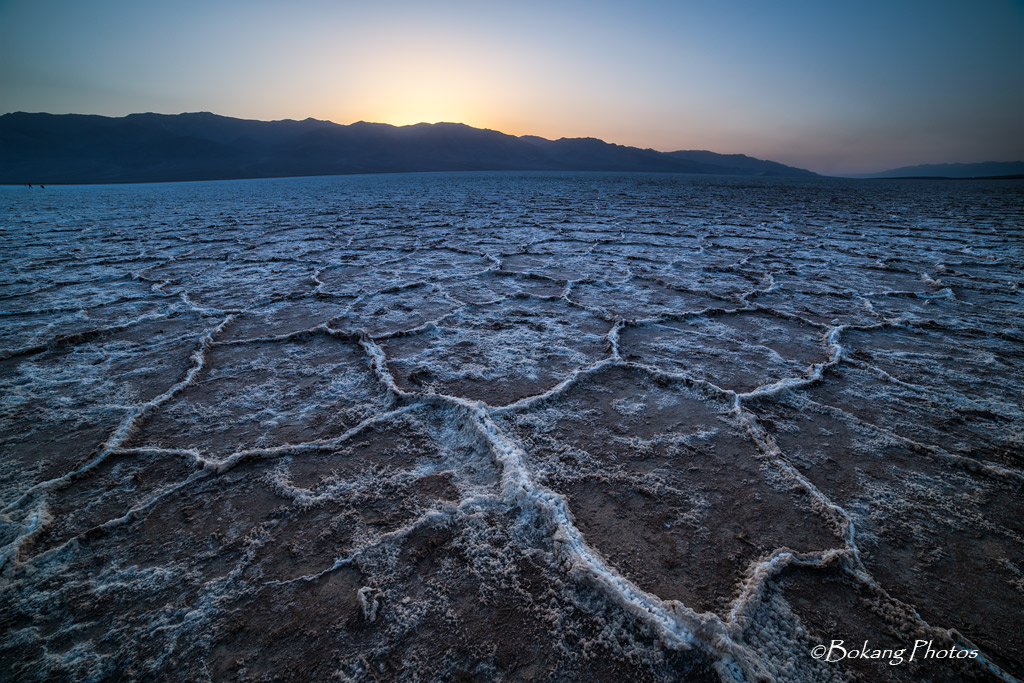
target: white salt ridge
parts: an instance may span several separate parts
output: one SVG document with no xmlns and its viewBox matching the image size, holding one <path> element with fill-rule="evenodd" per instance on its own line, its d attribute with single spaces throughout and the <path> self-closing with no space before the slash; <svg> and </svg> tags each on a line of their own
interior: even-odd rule
<svg viewBox="0 0 1024 683">
<path fill-rule="evenodd" d="M 460 240 L 477 240 L 476 249 L 459 246 L 443 228 L 408 225 L 398 230 L 369 221 L 305 233 L 306 218 L 292 214 L 265 230 L 238 224 L 181 235 L 175 226 L 141 229 L 140 240 L 152 240 L 160 262 L 126 275 L 150 284 L 155 297 L 177 297 L 188 312 L 220 321 L 200 335 L 183 378 L 152 399 L 134 405 L 90 458 L 63 474 L 15 491 L 0 520 L 18 532 L 0 552 L 0 567 L 8 580 L 34 565 L 52 572 L 62 558 L 78 552 L 78 535 L 41 552 L 21 553 L 54 522 L 49 503 L 73 482 L 85 479 L 113 456 L 183 458 L 197 471 L 154 491 L 122 513 L 87 530 L 92 534 L 129 526 L 171 495 L 232 472 L 240 463 L 274 459 L 284 466 L 271 483 L 298 508 L 313 508 L 341 497 L 353 481 L 340 481 L 316 491 L 292 485 L 286 474 L 290 463 L 308 455 L 335 452 L 374 426 L 386 426 L 414 413 L 444 411 L 482 437 L 501 473 L 497 493 L 458 477 L 459 501 L 440 501 L 408 523 L 368 537 L 318 572 L 264 583 L 269 586 L 315 581 L 384 548 L 396 548 L 416 530 L 490 510 L 516 509 L 545 527 L 564 575 L 597 587 L 615 604 L 654 630 L 667 648 L 709 652 L 722 680 L 770 680 L 776 665 L 743 640 L 768 591 L 791 566 L 838 568 L 872 593 L 910 626 L 963 649 L 978 649 L 954 629 L 932 626 L 877 582 L 861 557 L 854 517 L 805 476 L 759 419 L 760 405 L 829 382 L 829 374 L 848 366 L 867 369 L 882 381 L 933 399 L 942 398 L 933 388 L 900 379 L 868 361 L 851 357 L 842 343 L 844 333 L 913 328 L 919 322 L 908 313 L 886 318 L 875 309 L 872 299 L 945 300 L 961 308 L 961 320 L 927 322 L 940 330 L 960 329 L 972 320 L 974 306 L 958 297 L 940 261 L 932 272 L 876 265 L 899 275 L 912 274 L 932 292 L 837 287 L 830 292 L 873 323 L 822 323 L 760 302 L 759 297 L 777 293 L 813 307 L 819 292 L 792 288 L 771 269 L 759 270 L 759 253 L 741 253 L 759 235 L 784 257 L 786 248 L 824 250 L 835 278 L 863 286 L 872 276 L 857 270 L 847 244 L 863 251 L 916 251 L 920 233 L 887 232 L 897 242 L 882 249 L 871 244 L 873 227 L 839 238 L 795 210 L 761 228 L 748 228 L 744 221 L 697 221 L 680 209 L 678 215 L 627 209 L 589 224 L 549 224 L 544 217 L 532 228 L 464 217 Z M 725 613 L 699 612 L 676 600 L 666 600 L 631 581 L 589 543 L 576 522 L 566 497 L 541 484 L 530 468 L 525 446 L 496 424 L 495 418 L 526 414 L 552 404 L 576 387 L 610 368 L 625 368 L 698 389 L 728 404 L 747 429 L 767 465 L 809 495 L 815 510 L 839 533 L 842 545 L 808 552 L 778 547 L 749 564 Z M 369 370 L 391 398 L 385 406 L 337 436 L 268 447 L 247 446 L 217 456 L 194 447 L 174 448 L 131 442 L 139 426 L 188 388 L 202 384 L 210 348 L 300 343 L 319 336 L 359 342 Z M 462 326 L 484 307 L 514 307 L 519 302 L 557 303 L 561 312 L 539 316 L 534 332 L 525 327 L 512 338 L 539 342 L 538 349 L 575 341 L 563 322 L 578 312 L 604 323 L 604 354 L 598 359 L 571 355 L 539 392 L 495 406 L 443 390 L 467 364 L 452 345 L 440 361 L 422 353 L 414 357 L 437 377 L 429 391 L 403 389 L 389 370 L 388 341 L 417 337 L 459 340 Z M 622 333 L 682 320 L 705 320 L 754 311 L 821 331 L 822 361 L 806 364 L 799 374 L 774 379 L 766 374 L 753 390 L 736 391 L 725 378 L 623 359 Z M 198 303 L 187 287 L 214 275 L 196 271 L 188 281 L 147 275 L 177 264 L 187 270 L 208 244 L 224 244 L 228 257 L 262 246 L 269 235 L 282 260 L 246 260 L 261 275 L 237 284 L 253 289 L 245 306 Z M 628 294 L 647 280 L 678 291 L 736 303 L 731 307 L 706 307 L 623 318 L 607 307 L 574 300 L 574 287 L 597 283 Z M 325 300 L 345 296 L 348 312 L 287 333 L 218 340 L 235 317 L 273 302 Z M 42 244 L 65 256 L 74 243 L 88 242 L 104 267 L 129 269 L 150 250 L 108 239 L 108 235 L 138 227 L 130 222 L 110 225 L 97 213 L 93 233 L 42 232 Z M 154 624 L 154 633 L 166 633 L 171 644 L 148 665 L 157 672 L 189 634 L 202 634 L 229 588 L 242 582 L 242 563 L 227 576 L 206 586 L 203 601 L 179 621 Z M 423 303 L 429 293 L 453 308 L 412 326 L 402 325 L 373 334 L 358 324 L 353 308 L 376 298 L 390 306 L 404 296 Z M 891 438 L 978 477 L 1020 483 L 1024 474 L 1020 467 L 925 445 L 890 430 Z M 148 314 L 65 337 L 57 321 L 46 328 L 47 342 L 0 351 L 0 358 L 13 362 L 49 352 L 57 345 L 74 347 L 81 338 L 122 331 L 169 316 Z M 932 259 L 960 251 L 997 263 L 1013 263 L 1020 249 L 994 232 L 970 232 L 979 241 L 971 249 L 935 242 L 928 254 Z M 330 276 L 339 254 L 374 255 L 370 279 L 342 284 Z M 444 252 L 484 258 L 490 266 L 459 273 L 459 264 L 433 274 L 419 252 Z M 393 598 L 385 590 L 367 584 L 357 591 L 363 615 L 370 624 L 386 618 Z M 63 289 L 56 285 L 27 292 L 41 300 L 31 313 L 46 316 L 86 310 L 61 299 Z M 449 291 L 456 283 L 490 281 L 506 294 L 487 302 L 468 303 Z M 274 264 L 287 261 L 306 271 L 305 285 L 289 293 L 273 291 Z M 513 378 L 525 372 L 513 347 L 489 356 L 488 374 Z M 14 249 L 8 283 L 29 282 L 42 265 Z M 458 465 L 458 455 L 446 455 L 442 464 L 396 473 L 392 481 L 405 483 Z M 78 659 L 101 662 L 106 655 L 71 648 L 55 666 L 79 667 Z M 747 339 L 740 352 L 789 362 L 771 347 Z M 975 411 L 986 407 L 985 397 L 952 392 L 944 398 Z M 695 245 L 704 267 L 673 256 L 673 245 Z M 982 653 L 976 663 L 1005 680 L 1018 680 Z M 526 289 L 534 283 L 561 289 L 549 295 Z M 59 272 L 78 257 L 67 255 L 49 267 Z M 1020 339 L 1019 316 L 1003 336 Z M 713 205 L 723 212 L 745 210 L 741 203 Z M 77 284 L 101 288 L 108 280 L 76 280 Z M 568 330 L 567 339 L 544 337 L 556 329 Z M 376 261 L 385 249 L 399 255 Z M 386 313 L 401 321 L 400 307 Z M 854 213 L 850 223 L 868 220 Z M 994 332 L 979 322 L 979 333 Z"/>
</svg>

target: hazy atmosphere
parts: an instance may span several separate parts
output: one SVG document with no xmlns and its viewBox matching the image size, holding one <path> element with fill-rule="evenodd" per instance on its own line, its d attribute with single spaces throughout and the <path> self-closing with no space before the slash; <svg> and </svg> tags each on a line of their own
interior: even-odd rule
<svg viewBox="0 0 1024 683">
<path fill-rule="evenodd" d="M 1024 157 L 1024 4 L 1018 1 L 863 2 L 840 7 L 825 3 L 525 2 L 513 4 L 378 2 L 181 2 L 171 5 L 110 0 L 91 2 L 13 0 L 0 2 L 0 112 L 88 113 L 120 116 L 135 112 L 209 111 L 229 116 L 267 120 L 311 117 L 345 123 L 361 120 L 398 124 L 451 121 L 522 135 L 586 137 L 659 150 L 696 149 L 748 154 L 828 174 L 871 172 L 908 164 L 1015 160 Z"/>
</svg>

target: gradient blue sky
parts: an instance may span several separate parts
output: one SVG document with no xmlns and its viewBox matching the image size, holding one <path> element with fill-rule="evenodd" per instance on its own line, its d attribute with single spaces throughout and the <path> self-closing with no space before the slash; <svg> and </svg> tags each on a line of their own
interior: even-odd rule
<svg viewBox="0 0 1024 683">
<path fill-rule="evenodd" d="M 908 164 L 1024 159 L 1024 0 L 708 1 L 571 2 L 522 0 L 516 3 L 294 0 L 288 3 L 260 1 L 0 0 L 0 110 L 119 115 L 145 111 L 172 113 L 203 110 L 236 117 L 270 119 L 315 117 L 345 123 L 363 120 L 400 124 L 442 120 L 549 138 L 587 136 L 659 150 L 694 149 L 744 153 L 829 173 L 868 172 Z"/>
</svg>

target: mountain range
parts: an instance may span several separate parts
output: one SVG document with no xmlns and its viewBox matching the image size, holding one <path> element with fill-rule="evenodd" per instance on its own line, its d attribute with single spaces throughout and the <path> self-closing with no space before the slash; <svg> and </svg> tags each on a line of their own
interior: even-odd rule
<svg viewBox="0 0 1024 683">
<path fill-rule="evenodd" d="M 515 136 L 455 123 L 420 124 L 404 126 L 362 122 L 345 125 L 315 119 L 266 121 L 231 118 L 205 112 L 170 115 L 147 113 L 116 118 L 91 115 L 16 112 L 0 116 L 0 183 L 98 183 L 175 181 L 392 172 L 537 170 L 550 171 L 611 171 L 814 177 L 817 173 L 739 154 L 724 155 L 706 151 L 663 152 L 613 144 L 592 138 L 564 138 L 552 140 L 534 136 Z"/>
<path fill-rule="evenodd" d="M 907 166 L 869 174 L 861 174 L 856 177 L 864 178 L 968 178 L 1003 177 L 1024 175 L 1024 161 L 1002 162 L 987 161 L 978 163 L 954 163 Z"/>
</svg>

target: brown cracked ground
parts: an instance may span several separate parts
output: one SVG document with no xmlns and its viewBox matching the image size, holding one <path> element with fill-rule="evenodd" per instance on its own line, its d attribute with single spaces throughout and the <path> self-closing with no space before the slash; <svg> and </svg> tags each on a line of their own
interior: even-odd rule
<svg viewBox="0 0 1024 683">
<path fill-rule="evenodd" d="M 891 184 L 816 181 L 571 176 L 490 174 L 425 185 L 417 176 L 200 184 L 185 194 L 170 186 L 52 188 L 46 208 L 12 192 L 10 229 L 0 234 L 4 265 L 0 336 L 0 670 L 14 680 L 1018 680 L 1024 676 L 1024 533 L 1022 520 L 1022 187 L 1019 183 Z M 979 656 L 954 660 L 821 662 L 810 653 L 835 639 L 893 651 L 922 639 Z M 243 186 L 249 198 L 230 219 L 212 214 L 183 231 L 182 218 L 231 203 Z M 447 220 L 421 218 L 409 190 L 435 193 Z M 128 201 L 152 208 L 146 218 L 109 207 Z M 581 182 L 595 185 L 584 205 L 572 202 Z M 958 205 L 955 221 L 933 207 Z"/>
</svg>

